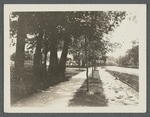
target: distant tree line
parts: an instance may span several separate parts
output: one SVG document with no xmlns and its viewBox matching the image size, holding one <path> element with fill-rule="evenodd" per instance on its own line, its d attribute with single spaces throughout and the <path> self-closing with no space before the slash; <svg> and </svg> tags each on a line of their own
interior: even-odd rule
<svg viewBox="0 0 150 117">
<path fill-rule="evenodd" d="M 130 49 L 128 50 L 125 56 L 121 57 L 118 59 L 118 63 L 120 66 L 127 67 L 132 67 L 139 68 L 139 45 L 136 45 L 134 46 Z"/>
</svg>

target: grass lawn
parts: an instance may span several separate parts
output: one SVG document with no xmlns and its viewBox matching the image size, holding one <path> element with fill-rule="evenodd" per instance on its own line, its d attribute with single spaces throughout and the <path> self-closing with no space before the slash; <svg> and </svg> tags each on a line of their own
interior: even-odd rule
<svg viewBox="0 0 150 117">
<path fill-rule="evenodd" d="M 113 76 L 116 77 L 120 78 L 118 79 L 120 80 L 125 83 L 126 83 L 131 87 L 135 89 L 137 91 L 139 91 L 139 76 L 129 74 L 125 73 L 122 73 L 114 71 L 107 70 L 105 70 Z"/>
<path fill-rule="evenodd" d="M 66 69 L 65 75 L 68 79 L 69 78 L 80 73 L 81 72 L 82 72 L 86 70 L 73 69 L 69 68 L 71 69 Z"/>
<path fill-rule="evenodd" d="M 77 91 L 73 97 L 74 98 L 69 101 L 69 106 L 73 107 L 80 106 L 98 107 L 103 106 L 107 106 L 108 101 L 105 96 L 104 93 L 103 89 L 103 85 L 99 77 L 99 73 L 98 71 L 94 71 L 94 78 L 91 78 L 92 75 L 90 73 L 89 80 L 89 91 L 87 94 L 87 80 L 85 80 L 85 81 L 82 85 Z"/>
<path fill-rule="evenodd" d="M 18 83 L 15 79 L 14 81 L 13 75 L 14 71 L 14 63 L 11 63 L 10 65 L 11 81 L 10 83 L 11 87 L 10 85 L 11 95 L 11 104 L 13 104 L 17 101 L 24 98 L 28 97 L 28 96 L 33 94 L 37 92 L 39 92 L 51 86 L 56 85 L 51 82 L 53 81 L 48 79 L 50 78 L 38 78 L 33 75 L 32 70 L 32 63 L 28 62 L 25 62 L 25 66 L 24 71 L 22 76 L 22 80 L 19 82 Z M 82 72 L 82 70 L 80 71 L 77 69 L 67 69 L 65 75 L 66 73 L 66 79 L 68 79 L 77 74 L 81 72 Z"/>
</svg>

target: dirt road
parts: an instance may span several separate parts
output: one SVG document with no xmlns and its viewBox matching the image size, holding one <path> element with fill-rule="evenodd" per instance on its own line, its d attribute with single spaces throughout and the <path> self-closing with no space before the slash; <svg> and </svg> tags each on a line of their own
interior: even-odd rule
<svg viewBox="0 0 150 117">
<path fill-rule="evenodd" d="M 114 66 L 106 66 L 106 69 L 113 71 L 118 71 L 119 72 L 131 74 L 135 75 L 139 75 L 139 69 L 131 68 L 127 68 Z"/>
<path fill-rule="evenodd" d="M 109 73 L 104 70 L 106 69 L 101 69 L 99 66 L 98 71 L 99 69 L 100 79 L 102 80 L 104 92 L 106 96 L 106 97 L 108 100 L 108 106 L 126 106 L 124 105 L 131 106 L 138 106 L 139 102 L 139 93 L 127 85 L 123 83 L 119 80 L 118 80 L 110 74 Z"/>
</svg>

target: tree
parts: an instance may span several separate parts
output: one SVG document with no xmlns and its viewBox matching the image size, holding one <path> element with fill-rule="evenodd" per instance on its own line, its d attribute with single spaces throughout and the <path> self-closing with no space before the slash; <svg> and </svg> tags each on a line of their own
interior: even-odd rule
<svg viewBox="0 0 150 117">
<path fill-rule="evenodd" d="M 36 70 L 39 65 L 41 65 L 42 61 L 42 57 L 41 53 L 42 43 L 43 33 L 43 29 L 41 28 L 39 32 L 39 34 L 36 38 L 36 48 L 34 56 L 33 69 L 34 70 Z"/>
<path fill-rule="evenodd" d="M 24 57 L 25 59 L 24 51 L 25 45 L 26 33 L 26 29 L 27 19 L 28 21 L 27 16 L 27 14 L 25 13 L 12 13 L 11 16 L 11 18 L 16 17 L 18 17 L 18 21 L 14 21 L 10 22 L 10 26 L 12 30 L 10 30 L 10 33 L 13 32 L 13 36 L 16 32 L 17 36 L 16 52 L 15 57 L 15 79 L 19 81 L 21 78 L 22 73 L 24 68 Z M 11 25 L 14 23 L 15 22 L 15 25 Z"/>
<path fill-rule="evenodd" d="M 131 49 L 128 49 L 125 56 L 121 57 L 119 57 L 118 64 L 122 66 L 129 67 L 127 66 L 136 67 L 140 67 L 138 66 L 139 64 L 139 47 L 138 42 L 134 41 L 132 41 L 132 45 L 133 44 Z"/>
<path fill-rule="evenodd" d="M 135 45 L 137 46 L 134 46 L 130 49 L 127 51 L 128 60 L 131 60 L 132 58 L 132 63 L 136 65 L 137 67 L 139 60 L 139 45 Z"/>
<path fill-rule="evenodd" d="M 21 13 L 19 15 L 18 26 L 20 26 L 20 27 L 17 33 L 18 33 L 17 38 L 19 37 L 20 39 L 19 35 L 24 35 L 24 38 L 21 43 L 21 40 L 17 40 L 17 44 L 18 46 L 17 51 L 21 51 L 19 53 L 17 58 L 19 58 L 19 55 L 23 56 L 25 43 L 29 43 L 30 47 L 34 48 L 35 52 L 34 59 L 34 66 L 33 68 L 37 70 L 41 66 L 42 60 L 42 55 L 40 54 L 44 54 L 44 68 L 46 71 L 46 59 L 48 51 L 50 51 L 50 63 L 48 71 L 51 75 L 49 75 L 50 78 L 52 74 L 54 76 L 55 76 L 58 81 L 64 80 L 65 76 L 66 63 L 67 57 L 67 53 L 71 51 L 69 50 L 72 48 L 76 54 L 81 55 L 85 54 L 86 52 L 88 56 L 85 60 L 86 54 L 84 57 L 83 55 L 83 60 L 91 61 L 90 56 L 94 55 L 95 59 L 97 57 L 95 53 L 100 53 L 104 55 L 107 51 L 105 44 L 108 42 L 102 41 L 104 34 L 108 34 L 111 31 L 113 31 L 114 27 L 118 26 L 120 21 L 124 20 L 125 12 L 107 12 L 99 11 L 95 12 L 95 11 L 88 12 L 88 11 L 81 12 L 75 11 L 77 12 L 45 12 L 39 13 L 41 12 Z M 62 50 L 62 54 L 59 63 L 58 61 L 57 52 L 58 50 Z M 25 39 L 27 34 L 33 35 L 34 39 L 27 39 L 27 42 L 24 40 Z M 19 23 L 21 17 L 24 19 L 21 25 Z M 90 42 L 95 40 L 97 42 L 94 44 L 90 43 Z M 23 27 L 25 27 L 25 31 L 23 31 Z M 94 50 L 91 53 L 90 50 Z M 62 77 L 58 77 L 58 73 L 60 76 Z M 23 49 L 19 50 L 19 48 Z M 87 62 L 86 65 L 87 67 Z"/>
</svg>

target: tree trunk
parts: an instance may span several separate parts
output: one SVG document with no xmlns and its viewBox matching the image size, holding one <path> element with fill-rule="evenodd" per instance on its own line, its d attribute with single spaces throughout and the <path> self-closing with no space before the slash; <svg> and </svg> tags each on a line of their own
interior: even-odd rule
<svg viewBox="0 0 150 117">
<path fill-rule="evenodd" d="M 49 50 L 45 49 L 44 58 L 44 67 L 46 72 L 47 68 L 47 63 L 46 65 L 47 61 L 47 55 L 48 51 Z"/>
<path fill-rule="evenodd" d="M 61 56 L 59 66 L 60 75 L 61 77 L 60 76 L 61 80 L 66 80 L 65 77 L 65 73 L 66 65 L 67 57 L 68 49 L 70 41 L 70 38 L 68 37 L 67 36 L 64 42 L 63 50 Z"/>
<path fill-rule="evenodd" d="M 43 34 L 42 30 L 43 32 L 42 28 L 40 32 L 39 31 L 39 36 L 36 37 L 37 39 L 36 52 L 35 50 L 34 58 L 33 67 L 36 69 L 37 66 L 41 64 L 42 58 L 41 52 L 42 44 L 42 40 Z"/>
<path fill-rule="evenodd" d="M 78 65 L 80 71 L 80 59 L 78 59 Z"/>
<path fill-rule="evenodd" d="M 93 47 L 93 51 L 92 52 L 93 56 L 92 63 L 92 78 L 94 78 L 94 68 L 93 70 L 94 66 L 94 45 Z"/>
<path fill-rule="evenodd" d="M 89 80 L 88 75 L 88 60 L 87 49 L 87 45 L 86 40 L 87 42 L 86 33 L 85 36 L 85 55 L 86 67 L 86 71 L 87 83 L 87 92 L 89 92 L 89 83 L 88 78 Z"/>
<path fill-rule="evenodd" d="M 50 55 L 49 64 L 50 62 L 48 69 L 48 76 L 51 84 L 52 82 L 53 85 L 58 83 L 59 82 L 58 75 L 58 70 L 59 72 L 58 68 L 58 64 L 57 49 L 57 40 L 54 38 L 52 42 L 50 51 Z"/>
<path fill-rule="evenodd" d="M 79 59 L 80 55 L 80 51 L 78 54 L 78 65 L 80 71 L 80 57 Z"/>
<path fill-rule="evenodd" d="M 58 72 L 58 62 L 57 49 L 57 40 L 55 37 L 52 41 L 50 53 L 50 62 L 48 70 L 52 75 L 56 75 Z"/>
<path fill-rule="evenodd" d="M 39 35 L 35 38 L 37 38 L 36 50 L 34 55 L 33 68 L 33 73 L 36 78 L 37 76 L 37 80 L 41 80 L 41 79 L 44 75 L 44 68 L 43 68 L 41 63 L 42 59 L 41 51 L 42 45 L 43 31 L 42 27 L 39 32 Z"/>
<path fill-rule="evenodd" d="M 92 60 L 92 78 L 94 78 L 94 71 L 93 66 L 94 66 L 93 62 L 93 58 Z"/>
<path fill-rule="evenodd" d="M 15 57 L 15 79 L 19 81 L 21 78 L 23 72 L 24 66 L 24 57 L 25 59 L 24 51 L 25 45 L 26 31 L 24 30 L 25 28 L 25 19 L 24 19 L 20 16 L 18 20 L 19 28 L 18 27 L 17 38 L 16 52 Z"/>
<path fill-rule="evenodd" d="M 106 65 L 106 58 L 102 59 L 104 60 L 104 65 Z"/>
<path fill-rule="evenodd" d="M 89 67 L 91 67 L 90 60 L 89 62 Z"/>
<path fill-rule="evenodd" d="M 94 70 L 96 70 L 96 60 L 94 60 Z"/>
<path fill-rule="evenodd" d="M 82 68 L 85 68 L 85 60 L 82 60 Z"/>
</svg>

